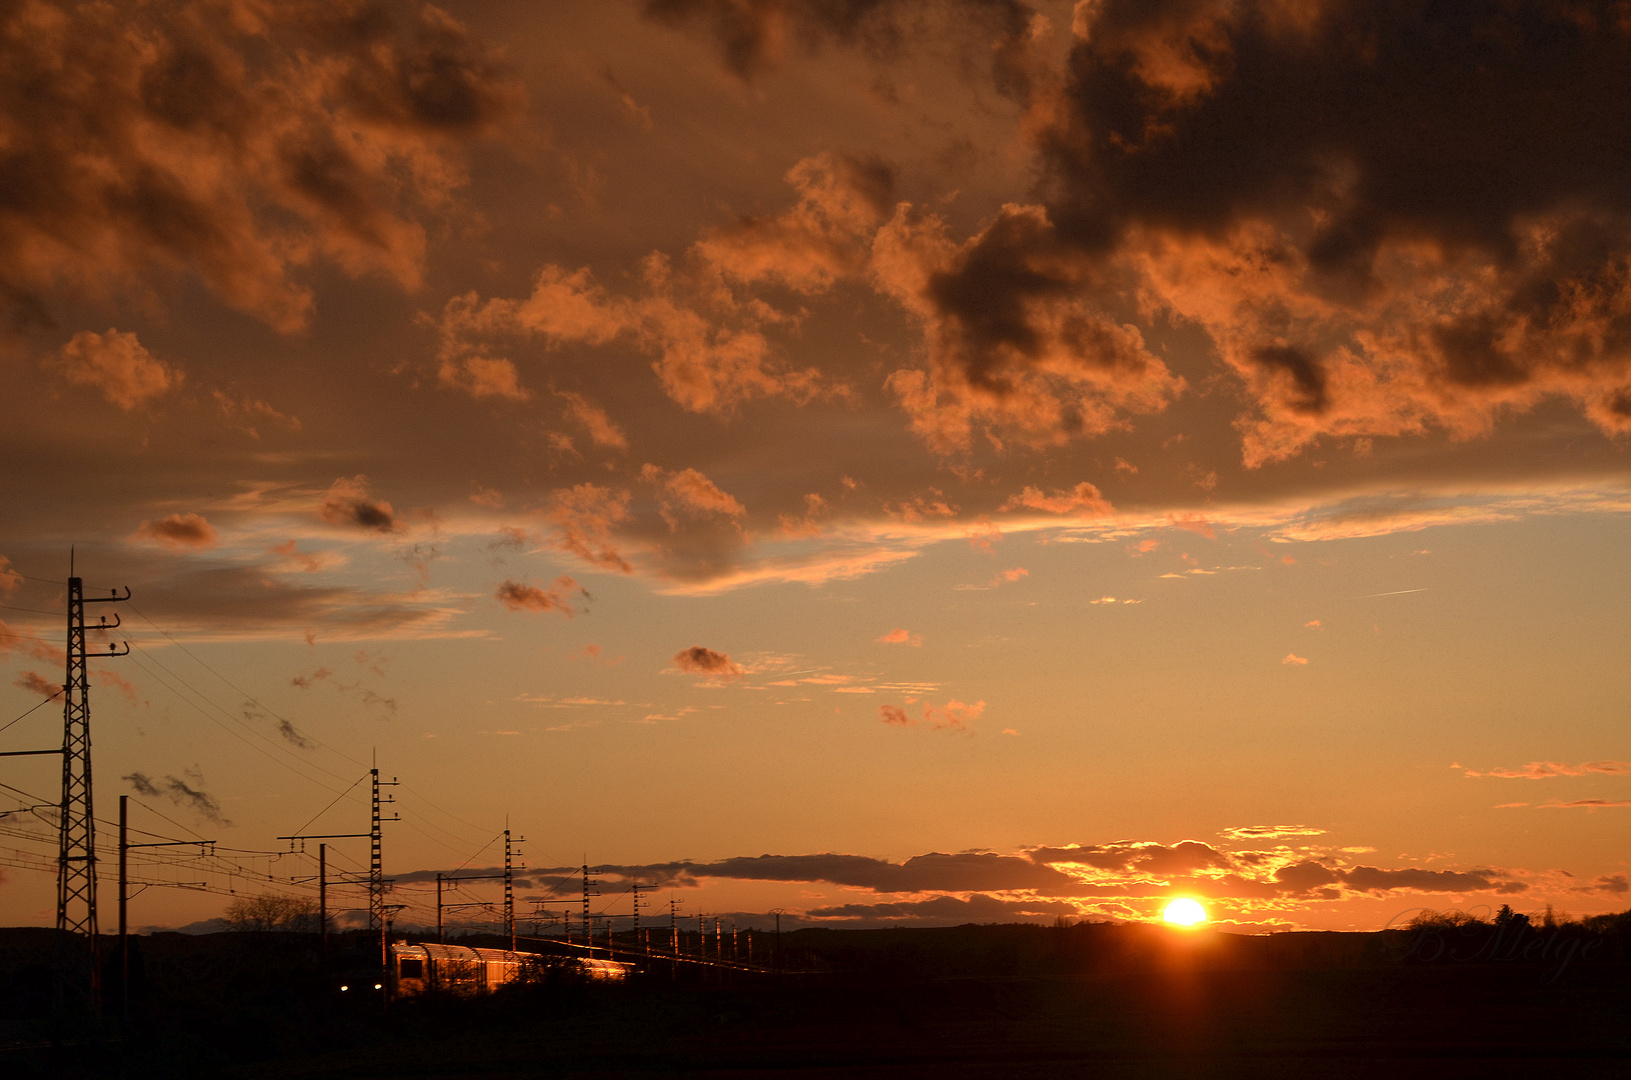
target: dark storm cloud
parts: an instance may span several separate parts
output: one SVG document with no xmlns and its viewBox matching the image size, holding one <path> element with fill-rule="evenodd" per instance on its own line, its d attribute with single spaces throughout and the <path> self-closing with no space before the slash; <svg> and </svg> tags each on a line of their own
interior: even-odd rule
<svg viewBox="0 0 1631 1080">
<path fill-rule="evenodd" d="M 214 547 L 219 541 L 219 533 L 202 515 L 188 513 L 167 515 L 160 519 L 142 522 L 136 531 L 136 537 L 156 540 L 180 548 L 200 549 Z"/>
<path fill-rule="evenodd" d="M 819 907 L 805 913 L 811 919 L 991 921 L 1081 913 L 1080 905 L 1118 899 L 1155 903 L 1179 894 L 1247 905 L 1279 901 L 1330 902 L 1362 894 L 1512 895 L 1528 891 L 1531 883 L 1508 871 L 1485 868 L 1465 870 L 1390 869 L 1343 865 L 1316 850 L 1279 848 L 1271 852 L 1224 852 L 1189 840 L 1171 845 L 1143 842 L 1060 848 L 1036 848 L 1015 856 L 976 852 L 924 854 L 899 862 L 836 853 L 742 857 L 706 862 L 682 861 L 651 864 L 594 866 L 592 872 L 609 878 L 679 889 L 703 887 L 709 879 L 824 884 L 916 899 Z M 540 886 L 571 891 L 577 867 L 548 867 L 531 871 Z M 1601 877 L 1586 890 L 1613 893 L 1623 888 L 1623 878 Z M 415 871 L 398 881 L 429 881 L 435 871 Z M 1053 864 L 1075 864 L 1091 871 L 1063 870 Z"/>
<path fill-rule="evenodd" d="M 1229 855 L 1201 842 L 1183 841 L 1171 846 L 1155 843 L 1141 842 L 1063 847 L 1045 847 L 1033 849 L 1027 853 L 1031 859 L 1041 865 L 1078 864 L 1101 870 L 1170 876 L 1217 868 L 1229 868 L 1234 865 Z"/>
<path fill-rule="evenodd" d="M 1548 0 L 1249 2 L 1107 0 L 1083 8 L 1058 119 L 1043 137 L 1053 231 L 1031 241 L 1038 252 L 1063 244 L 1100 266 L 1119 265 L 1142 278 L 1146 305 L 1201 325 L 1244 386 L 1255 410 L 1245 438 L 1248 465 L 1289 456 L 1321 435 L 1408 434 L 1438 426 L 1463 436 L 1486 431 L 1500 410 L 1529 408 L 1547 395 L 1573 398 L 1605 432 L 1631 431 L 1631 181 L 1618 146 L 1631 118 L 1631 25 L 1613 8 Z"/>
<path fill-rule="evenodd" d="M 1031 85 L 1026 53 L 1036 14 L 1034 7 L 1016 0 L 957 0 L 951 3 L 930 3 L 925 0 L 758 0 L 749 4 L 730 0 L 645 0 L 646 17 L 672 26 L 696 28 L 714 38 L 726 67 L 745 80 L 776 65 L 792 42 L 811 52 L 832 43 L 861 47 L 876 58 L 887 59 L 904 51 L 924 33 L 933 16 L 944 16 L 955 30 L 979 41 L 988 51 L 991 78 L 1001 92 L 1023 97 Z"/>
<path fill-rule="evenodd" d="M 293 583 L 252 566 L 193 565 L 137 582 L 135 587 L 141 611 L 166 628 L 208 635 L 295 637 L 308 630 L 326 641 L 437 635 L 458 612 L 427 599 L 373 592 L 351 586 L 322 586 Z"/>
<path fill-rule="evenodd" d="M 379 272 L 410 288 L 419 282 L 425 240 L 415 211 L 443 203 L 460 179 L 455 143 L 487 131 L 519 106 L 519 92 L 489 52 L 434 6 L 354 0 L 229 6 L 202 2 L 104 4 L 42 2 L 6 5 L 0 21 L 0 150 L 0 294 L 14 323 L 45 323 L 50 307 L 41 297 L 58 287 L 154 286 L 138 277 L 152 270 L 189 270 L 232 306 L 288 331 L 308 320 L 313 296 L 293 273 L 319 255 L 351 274 Z"/>
<path fill-rule="evenodd" d="M 1064 901 L 1023 901 L 1007 900 L 976 893 L 966 899 L 944 896 L 918 901 L 871 904 L 849 904 L 809 909 L 805 915 L 811 919 L 841 921 L 913 921 L 1008 922 L 1029 918 L 1066 916 L 1071 918 L 1081 914 L 1074 904 Z"/>
<path fill-rule="evenodd" d="M 838 854 L 774 855 L 732 858 L 709 863 L 679 862 L 638 866 L 603 866 L 598 870 L 635 880 L 682 884 L 689 879 L 710 878 L 794 882 L 822 882 L 889 893 L 932 891 L 957 892 L 1031 889 L 1047 891 L 1072 889 L 1076 884 L 1070 876 L 1022 857 L 975 853 L 932 853 L 913 857 L 900 864 L 863 856 Z"/>
<path fill-rule="evenodd" d="M 1389 870 L 1363 866 L 1358 866 L 1339 875 L 1341 881 L 1355 891 L 1378 893 L 1396 890 L 1435 893 L 1462 893 L 1492 891 L 1503 895 L 1526 891 L 1529 887 L 1526 883 L 1510 880 L 1501 880 L 1503 876 L 1493 871 L 1437 871 L 1415 868 Z"/>
</svg>

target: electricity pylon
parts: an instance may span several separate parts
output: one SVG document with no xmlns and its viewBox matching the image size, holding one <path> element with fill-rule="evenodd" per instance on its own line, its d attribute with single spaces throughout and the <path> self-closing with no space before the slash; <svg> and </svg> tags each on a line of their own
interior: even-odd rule
<svg viewBox="0 0 1631 1080">
<path fill-rule="evenodd" d="M 85 597 L 82 579 L 70 574 L 68 589 L 66 668 L 58 863 L 56 997 L 60 1003 L 69 984 L 81 992 L 92 1009 L 100 1005 L 96 877 L 95 828 L 92 783 L 88 659 L 128 655 L 128 643 L 92 651 L 87 645 L 87 630 L 112 630 L 121 624 L 117 614 L 111 624 L 105 615 L 90 629 L 85 625 L 85 604 L 129 600 L 129 588 L 122 597 L 113 589 L 107 597 Z M 70 937 L 84 937 L 82 960 L 74 961 Z"/>
</svg>

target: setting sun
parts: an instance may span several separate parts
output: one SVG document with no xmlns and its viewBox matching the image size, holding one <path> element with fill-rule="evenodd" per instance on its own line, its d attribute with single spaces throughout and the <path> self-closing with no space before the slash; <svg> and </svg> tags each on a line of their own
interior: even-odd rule
<svg viewBox="0 0 1631 1080">
<path fill-rule="evenodd" d="M 1190 898 L 1180 898 L 1169 903 L 1162 914 L 1165 922 L 1182 926 L 1194 926 L 1206 921 L 1207 913 L 1201 904 Z"/>
</svg>

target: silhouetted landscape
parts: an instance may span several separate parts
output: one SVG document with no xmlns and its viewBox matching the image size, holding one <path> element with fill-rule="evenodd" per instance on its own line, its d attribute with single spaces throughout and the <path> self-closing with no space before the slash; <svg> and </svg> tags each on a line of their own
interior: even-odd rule
<svg viewBox="0 0 1631 1080">
<path fill-rule="evenodd" d="M 1631 1079 L 1631 153 L 1631 0 L 0 0 L 0 1080 L 659 1077 Z"/>
<path fill-rule="evenodd" d="M 617 983 L 585 980 L 565 966 L 542 966 L 532 978 L 475 997 L 427 993 L 386 1004 L 379 997 L 340 993 L 324 969 L 317 934 L 280 933 L 156 934 L 134 939 L 129 1021 L 119 1022 L 118 973 L 110 950 L 102 1041 L 53 1040 L 49 930 L 3 931 L 4 1071 L 13 1076 L 421 1077 L 572 1075 L 1018 1076 L 1079 1074 L 1101 1076 L 1623 1076 L 1631 1055 L 1630 912 L 1551 926 L 1428 915 L 1407 928 L 1376 933 L 1287 933 L 1259 936 L 1177 931 L 1142 924 L 998 925 L 876 930 L 801 929 L 783 935 L 779 971 L 727 970 L 654 958 Z M 329 972 L 377 955 L 377 936 L 335 935 Z M 502 949 L 500 938 L 471 934 L 460 943 Z"/>
</svg>

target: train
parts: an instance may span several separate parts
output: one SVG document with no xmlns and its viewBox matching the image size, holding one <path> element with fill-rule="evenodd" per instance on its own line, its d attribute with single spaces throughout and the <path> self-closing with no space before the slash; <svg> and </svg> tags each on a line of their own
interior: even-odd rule
<svg viewBox="0 0 1631 1080">
<path fill-rule="evenodd" d="M 552 969 L 573 971 L 581 977 L 597 980 L 619 980 L 628 978 L 633 965 L 610 959 L 564 956 L 436 943 L 410 944 L 402 941 L 391 946 L 395 996 L 410 996 L 430 991 L 474 996 L 488 993 L 507 983 L 539 979 Z"/>
</svg>

